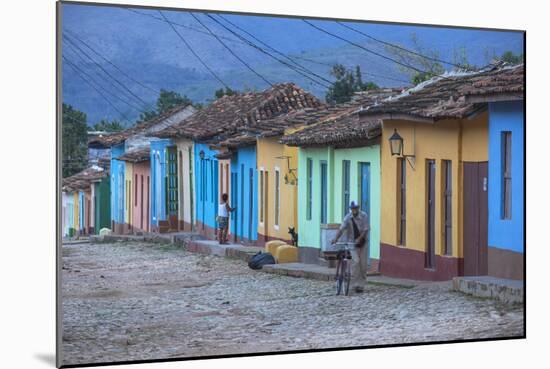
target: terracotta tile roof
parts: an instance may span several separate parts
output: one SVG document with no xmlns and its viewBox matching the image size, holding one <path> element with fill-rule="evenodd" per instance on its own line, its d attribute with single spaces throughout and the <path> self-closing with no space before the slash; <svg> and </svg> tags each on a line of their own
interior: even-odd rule
<svg viewBox="0 0 550 369">
<path fill-rule="evenodd" d="M 62 191 L 68 191 L 68 192 L 80 190 L 89 189 L 92 182 L 102 179 L 109 175 L 109 170 L 104 169 L 101 167 L 93 165 L 69 177 L 64 178 L 62 181 Z"/>
<path fill-rule="evenodd" d="M 118 160 L 130 162 L 135 163 L 147 161 L 151 160 L 150 159 L 150 146 L 146 146 L 130 151 L 126 152 L 122 155 L 117 158 Z"/>
<path fill-rule="evenodd" d="M 481 76 L 472 83 L 464 86 L 459 92 L 467 96 L 467 101 L 472 101 L 476 98 L 484 97 L 487 101 L 503 99 L 508 99 L 519 100 L 523 99 L 525 75 L 525 68 L 524 64 L 502 69 L 499 73 L 495 73 Z"/>
<path fill-rule="evenodd" d="M 337 148 L 360 146 L 367 146 L 377 142 L 376 140 L 381 134 L 381 121 L 362 118 L 357 113 L 351 113 L 338 116 L 304 128 L 291 134 L 283 136 L 280 140 L 281 143 L 291 146 L 310 147 L 331 145 Z"/>
<path fill-rule="evenodd" d="M 257 124 L 253 126 L 244 127 L 218 144 L 221 146 L 232 148 L 254 144 L 258 137 L 270 137 L 283 135 L 286 128 L 303 126 L 326 122 L 334 121 L 343 116 L 355 112 L 359 107 L 371 105 L 389 96 L 399 93 L 402 89 L 379 89 L 356 93 L 352 100 L 349 102 L 332 106 L 328 106 L 323 104 L 313 108 L 308 108 L 287 113 L 268 120 L 261 121 Z M 302 140 L 307 140 L 306 135 L 298 135 Z M 313 134 L 314 130 L 306 130 Z M 321 131 L 327 127 L 322 127 Z"/>
<path fill-rule="evenodd" d="M 180 123 L 156 133 L 156 137 L 182 137 L 200 141 L 213 143 L 222 141 L 244 129 L 254 129 L 262 122 L 292 111 L 321 106 L 321 102 L 313 95 L 292 83 L 285 83 L 276 85 L 264 91 L 239 94 L 219 98 L 211 104 Z"/>
<path fill-rule="evenodd" d="M 487 89 L 504 90 L 503 86 L 513 79 L 512 89 L 523 89 L 523 84 L 515 71 L 515 67 L 494 67 L 490 69 L 478 72 L 459 72 L 446 74 L 442 77 L 436 77 L 407 90 L 402 94 L 386 99 L 380 103 L 369 107 L 360 112 L 360 114 L 388 119 L 413 119 L 429 121 L 434 121 L 444 119 L 460 119 L 474 114 L 486 106 L 480 105 L 466 99 L 466 93 L 473 93 L 482 89 Z"/>
<path fill-rule="evenodd" d="M 183 104 L 174 107 L 163 113 L 147 121 L 137 123 L 137 124 L 127 129 L 120 132 L 111 133 L 106 135 L 99 135 L 91 137 L 88 141 L 88 145 L 91 147 L 110 147 L 121 143 L 130 137 L 145 132 L 169 117 L 190 107 L 190 104 Z"/>
</svg>

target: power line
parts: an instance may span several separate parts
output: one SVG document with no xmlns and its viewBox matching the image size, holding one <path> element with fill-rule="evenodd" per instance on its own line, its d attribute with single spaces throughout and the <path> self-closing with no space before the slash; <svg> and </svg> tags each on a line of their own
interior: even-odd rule
<svg viewBox="0 0 550 369">
<path fill-rule="evenodd" d="M 116 69 L 122 74 L 129 79 L 135 83 L 157 94 L 159 93 L 159 90 L 154 89 L 146 85 L 135 79 L 126 73 L 120 68 L 115 64 L 96 50 L 83 40 L 77 36 L 72 32 L 71 32 L 67 30 L 65 31 L 72 37 L 76 39 L 84 45 L 102 59 Z"/>
<path fill-rule="evenodd" d="M 71 43 L 83 54 L 99 68 L 107 75 L 118 84 L 126 91 L 131 95 L 137 100 L 141 102 L 147 109 L 151 108 L 147 106 L 150 105 L 130 90 L 125 84 L 121 82 L 96 61 L 87 53 L 75 43 L 71 40 L 66 37 L 64 38 L 69 41 Z"/>
<path fill-rule="evenodd" d="M 136 105 L 131 101 L 122 98 L 122 96 L 126 97 L 126 95 L 121 94 L 119 97 L 119 95 L 107 90 L 105 87 L 92 76 L 82 69 L 79 70 L 84 74 L 93 82 L 106 93 L 112 96 L 123 103 L 127 105 L 138 112 L 142 112 L 143 108 Z M 73 46 L 69 44 L 74 54 L 85 64 L 88 63 L 72 48 Z M 99 76 L 112 86 L 116 88 L 116 86 L 102 75 L 100 73 Z"/>
<path fill-rule="evenodd" d="M 179 23 L 172 21 L 171 20 L 167 21 L 164 19 L 156 16 L 152 14 L 144 13 L 138 11 L 134 9 L 128 8 L 125 9 L 127 10 L 140 15 L 149 17 L 158 20 L 158 21 L 167 22 L 173 25 L 188 29 L 208 36 L 213 38 L 212 34 L 202 30 L 200 30 L 195 27 Z M 243 43 L 242 41 L 227 37 L 223 36 L 218 36 L 221 38 L 231 42 L 239 43 Z"/>
<path fill-rule="evenodd" d="M 190 51 L 199 61 L 210 73 L 217 80 L 227 89 L 230 89 L 230 87 L 211 69 L 193 49 L 189 43 L 184 39 L 174 26 L 160 10 L 158 10 L 159 14 L 164 18 L 164 20 L 172 29 L 186 46 Z"/>
<path fill-rule="evenodd" d="M 392 43 L 381 40 L 363 32 L 343 23 L 339 21 L 336 21 L 339 25 L 352 31 L 362 35 L 372 40 L 383 44 L 406 52 L 429 60 L 450 65 L 459 68 L 464 68 L 464 66 L 450 62 L 437 58 L 428 56 L 400 46 Z"/>
<path fill-rule="evenodd" d="M 299 66 L 301 70 L 300 70 L 295 66 L 288 63 L 276 57 L 262 48 L 230 29 L 209 14 L 205 14 L 215 22 L 237 37 L 241 38 L 250 46 L 265 54 L 299 74 L 306 78 L 323 87 L 328 88 L 329 86 L 316 80 L 307 74 L 308 73 L 331 84 L 332 82 L 323 77 L 318 75 L 311 71 L 301 66 Z M 254 37 L 244 30 L 242 31 L 248 34 L 254 38 Z M 287 56 L 283 55 L 287 58 Z M 269 47 L 268 45 L 265 46 Z"/>
<path fill-rule="evenodd" d="M 123 113 L 94 85 L 89 81 L 85 78 L 83 77 L 82 72 L 76 65 L 69 60 L 63 55 L 62 57 L 68 64 L 68 65 L 72 67 L 81 78 L 82 79 L 98 92 L 100 96 L 104 98 L 111 107 L 115 110 L 128 122 L 129 122 L 129 120 L 124 113 Z"/>
<path fill-rule="evenodd" d="M 317 26 L 310 22 L 302 18 L 302 21 L 314 28 L 322 32 L 359 48 L 367 52 L 385 59 L 392 62 L 400 65 L 404 67 L 412 69 L 420 73 L 427 74 L 429 73 L 416 67 L 406 64 L 374 51 L 373 51 L 345 38 L 344 38 Z"/>
<path fill-rule="evenodd" d="M 300 73 L 296 68 L 300 69 L 304 72 L 312 75 L 328 83 L 332 83 L 333 82 L 315 73 L 309 69 L 298 63 L 290 57 L 281 52 L 262 41 L 249 32 L 240 27 L 227 19 L 221 15 L 218 14 L 218 17 L 222 19 L 229 24 L 252 38 L 267 48 L 288 60 L 295 65 L 291 66 L 287 63 L 277 58 L 272 55 L 248 40 L 245 39 L 245 41 L 262 52 L 265 53 L 281 63 L 285 65 L 299 73 Z M 238 37 L 242 37 L 231 30 L 217 20 L 209 14 L 205 14 L 210 18 L 233 34 Z M 303 76 L 311 79 L 312 80 L 309 76 L 302 74 Z M 319 84 L 319 82 L 313 81 Z M 326 85 L 320 84 L 326 87 Z"/>
<path fill-rule="evenodd" d="M 204 24 L 200 20 L 200 19 L 191 12 L 189 14 L 200 24 L 218 40 L 228 51 L 252 72 L 269 85 L 273 87 L 273 84 L 270 82 L 268 80 L 255 70 L 241 58 L 228 46 L 216 35 Z"/>
</svg>

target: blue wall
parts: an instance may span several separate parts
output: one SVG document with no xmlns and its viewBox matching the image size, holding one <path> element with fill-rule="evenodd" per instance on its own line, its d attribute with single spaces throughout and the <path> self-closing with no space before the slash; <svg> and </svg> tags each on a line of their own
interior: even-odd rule
<svg viewBox="0 0 550 369">
<path fill-rule="evenodd" d="M 84 232 L 85 226 L 85 196 L 83 191 L 79 191 L 79 197 L 78 195 L 79 201 L 79 229 L 83 232 Z"/>
<path fill-rule="evenodd" d="M 151 141 L 150 159 L 151 165 L 151 186 L 150 190 L 151 208 L 150 220 L 152 226 L 158 226 L 160 221 L 167 220 L 166 209 L 166 184 L 165 180 L 166 174 L 166 147 L 175 145 L 171 139 L 162 139 L 162 140 Z"/>
<path fill-rule="evenodd" d="M 125 165 L 125 161 L 115 160 L 125 152 L 125 147 L 123 143 L 111 147 L 111 163 L 110 167 L 111 177 L 111 181 L 110 185 L 111 191 L 111 219 L 117 223 L 124 224 L 124 213 L 125 185 L 124 181 Z"/>
<path fill-rule="evenodd" d="M 518 252 L 524 252 L 524 227 L 523 222 L 524 214 L 524 123 L 523 102 L 499 102 L 489 104 L 489 231 L 488 236 L 489 246 Z M 512 199 L 511 208 L 512 214 L 511 219 L 501 219 L 501 190 L 502 186 L 501 167 L 502 163 L 501 152 L 501 135 L 502 131 L 512 131 L 512 168 L 511 172 L 512 176 Z"/>
<path fill-rule="evenodd" d="M 258 223 L 257 204 L 258 178 L 256 164 L 256 147 L 252 146 L 239 149 L 231 161 L 231 176 L 232 180 L 231 187 L 234 196 L 231 196 L 232 201 L 231 206 L 237 208 L 232 217 L 231 228 L 231 232 L 240 238 L 243 237 L 249 240 L 253 241 L 257 240 L 257 231 Z M 250 181 L 250 176 L 252 173 L 252 187 Z"/>
<path fill-rule="evenodd" d="M 195 207 L 196 221 L 200 222 L 212 228 L 216 228 L 216 219 L 218 207 L 220 201 L 218 191 L 218 160 L 214 157 L 218 152 L 212 149 L 206 144 L 194 143 L 194 161 L 195 189 L 194 193 L 195 199 Z M 200 160 L 200 151 L 204 151 L 204 159 Z"/>
</svg>

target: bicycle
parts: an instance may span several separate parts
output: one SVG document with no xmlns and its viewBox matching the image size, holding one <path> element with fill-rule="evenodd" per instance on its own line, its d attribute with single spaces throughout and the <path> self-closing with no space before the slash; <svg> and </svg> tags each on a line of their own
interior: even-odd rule
<svg viewBox="0 0 550 369">
<path fill-rule="evenodd" d="M 335 278 L 336 282 L 336 294 L 339 295 L 342 293 L 342 289 L 343 287 L 346 296 L 349 295 L 349 291 L 351 282 L 351 266 L 352 262 L 351 249 L 354 245 L 353 243 L 336 243 L 335 245 L 337 249 L 336 259 L 337 261 Z"/>
</svg>

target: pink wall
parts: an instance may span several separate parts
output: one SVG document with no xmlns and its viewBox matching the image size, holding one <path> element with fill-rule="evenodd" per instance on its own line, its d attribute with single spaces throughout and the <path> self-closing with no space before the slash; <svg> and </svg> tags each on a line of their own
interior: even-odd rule
<svg viewBox="0 0 550 369">
<path fill-rule="evenodd" d="M 149 220 L 150 214 L 150 188 L 151 184 L 150 179 L 150 161 L 144 161 L 146 162 L 134 163 L 132 184 L 134 187 L 132 191 L 134 195 L 132 201 L 133 210 L 132 218 L 134 231 L 139 231 L 150 232 L 150 226 Z"/>
</svg>

